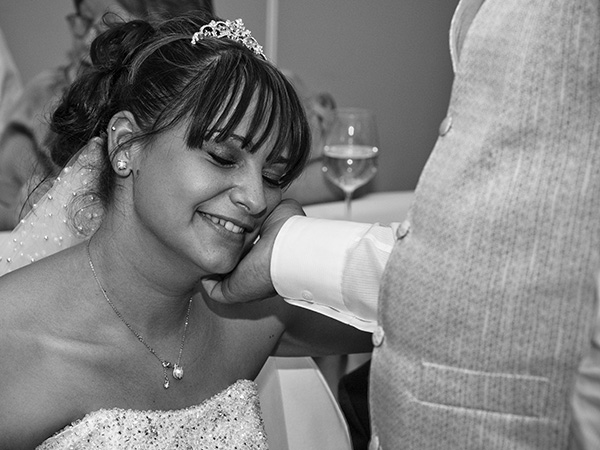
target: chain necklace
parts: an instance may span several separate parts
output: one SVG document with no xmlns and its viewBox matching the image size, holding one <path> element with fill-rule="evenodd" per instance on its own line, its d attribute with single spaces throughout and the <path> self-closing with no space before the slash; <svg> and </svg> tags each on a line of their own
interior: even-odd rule
<svg viewBox="0 0 600 450">
<path fill-rule="evenodd" d="M 186 315 L 183 334 L 182 334 L 177 363 L 174 364 L 159 357 L 156 352 L 144 339 L 124 318 L 120 312 L 109 298 L 98 277 L 91 259 L 90 248 L 90 238 L 86 246 L 89 264 L 94 278 L 104 297 L 115 313 L 118 317 L 136 337 L 161 364 L 163 371 L 164 379 L 163 388 L 168 389 L 170 385 L 170 381 L 167 372 L 167 368 L 173 368 L 172 375 L 174 379 L 179 380 L 183 379 L 183 368 L 181 364 L 181 359 L 184 347 L 189 320 L 193 297 L 190 298 Z"/>
</svg>

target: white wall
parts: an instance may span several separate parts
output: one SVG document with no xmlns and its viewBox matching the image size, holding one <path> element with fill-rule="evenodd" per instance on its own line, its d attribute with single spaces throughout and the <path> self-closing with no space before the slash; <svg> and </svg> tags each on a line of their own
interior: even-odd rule
<svg viewBox="0 0 600 450">
<path fill-rule="evenodd" d="M 277 65 L 299 75 L 313 91 L 331 91 L 340 106 L 360 106 L 373 109 L 377 116 L 381 139 L 380 172 L 374 183 L 377 190 L 412 189 L 435 142 L 438 125 L 445 115 L 452 77 L 448 48 L 448 31 L 452 13 L 459 0 L 279 0 L 278 48 Z M 42 69 L 63 63 L 70 40 L 64 18 L 72 9 L 72 0 L 0 0 L 0 25 L 24 80 L 28 80 Z M 266 0 L 214 0 L 217 14 L 225 18 L 241 18 L 259 41 L 265 42 L 266 24 Z"/>
</svg>

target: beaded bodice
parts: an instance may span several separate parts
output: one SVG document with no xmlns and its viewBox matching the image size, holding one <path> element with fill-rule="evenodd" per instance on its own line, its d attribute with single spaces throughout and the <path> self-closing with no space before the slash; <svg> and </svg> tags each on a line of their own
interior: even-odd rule
<svg viewBox="0 0 600 450">
<path fill-rule="evenodd" d="M 119 409 L 98 410 L 87 415 L 80 420 L 72 424 L 41 444 L 36 450 L 97 449 L 142 449 L 147 450 L 158 449 L 231 450 L 267 450 L 267 442 L 260 410 L 259 398 L 255 382 L 245 380 L 240 380 L 201 404 L 180 410 L 168 411 L 139 411 Z"/>
</svg>

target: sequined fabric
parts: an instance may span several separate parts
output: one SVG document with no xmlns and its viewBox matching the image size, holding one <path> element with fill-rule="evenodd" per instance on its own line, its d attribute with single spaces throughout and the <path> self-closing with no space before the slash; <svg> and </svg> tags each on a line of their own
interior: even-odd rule
<svg viewBox="0 0 600 450">
<path fill-rule="evenodd" d="M 44 442 L 37 450 L 145 449 L 244 450 L 258 450 L 267 449 L 267 442 L 260 410 L 258 391 L 255 383 L 247 380 L 239 380 L 228 388 L 199 405 L 177 411 L 139 411 L 119 409 L 101 410 L 89 414 Z"/>
</svg>

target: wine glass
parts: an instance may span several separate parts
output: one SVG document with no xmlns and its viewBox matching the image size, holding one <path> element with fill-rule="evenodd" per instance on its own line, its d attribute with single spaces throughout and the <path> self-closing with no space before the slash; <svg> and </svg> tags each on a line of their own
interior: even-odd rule
<svg viewBox="0 0 600 450">
<path fill-rule="evenodd" d="M 346 210 L 346 219 L 351 219 L 351 201 L 354 191 L 368 182 L 374 177 L 377 171 L 377 157 L 379 152 L 378 143 L 378 134 L 374 115 L 372 111 L 360 108 L 339 108 L 337 112 L 337 117 L 325 140 L 323 152 L 323 171 L 325 176 L 344 191 Z"/>
</svg>

